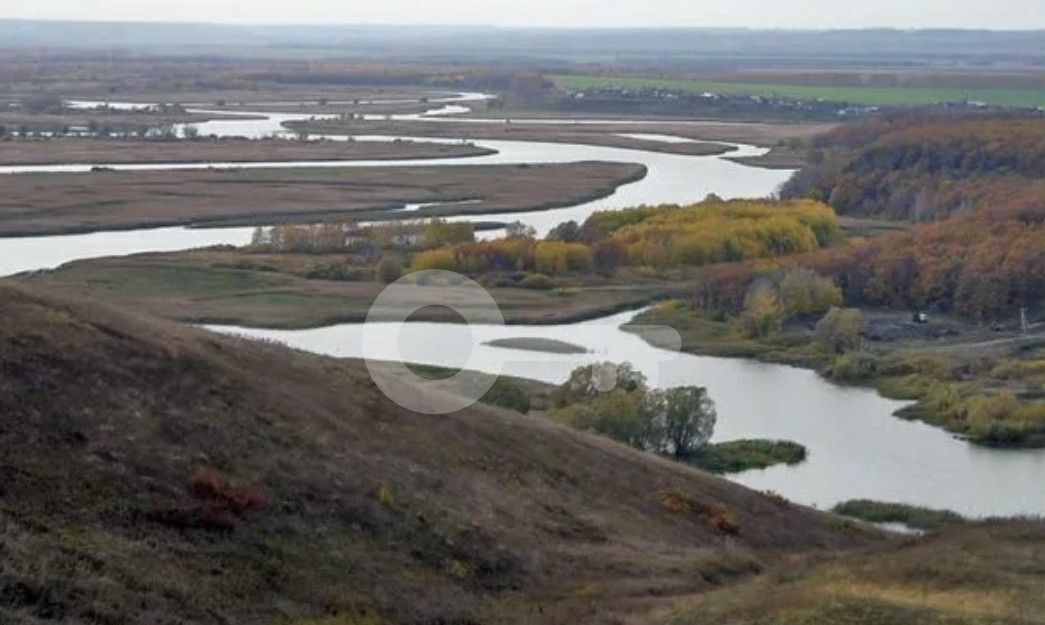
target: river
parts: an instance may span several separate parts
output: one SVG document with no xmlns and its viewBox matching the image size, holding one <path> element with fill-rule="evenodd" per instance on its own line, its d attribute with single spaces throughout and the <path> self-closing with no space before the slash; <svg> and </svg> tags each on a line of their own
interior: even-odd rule
<svg viewBox="0 0 1045 625">
<path fill-rule="evenodd" d="M 719 418 L 715 439 L 775 438 L 799 441 L 809 449 L 809 459 L 800 465 L 747 472 L 730 478 L 755 489 L 774 490 L 799 503 L 828 507 L 844 499 L 868 498 L 947 508 L 972 516 L 1045 514 L 1045 450 L 992 450 L 969 445 L 936 428 L 890 416 L 900 405 L 869 390 L 834 386 L 806 370 L 742 360 L 717 359 L 663 351 L 619 329 L 631 316 L 625 313 L 598 320 L 559 326 L 469 326 L 424 323 L 396 324 L 349 324 L 304 331 L 272 331 L 236 328 L 213 329 L 280 341 L 297 348 L 333 356 L 362 357 L 363 332 L 385 333 L 381 352 L 364 356 L 505 373 L 558 384 L 579 364 L 602 360 L 632 362 L 658 386 L 705 385 L 718 404 Z M 712 192 L 726 198 L 767 196 L 791 173 L 749 167 L 715 156 L 684 156 L 637 150 L 557 143 L 476 140 L 476 144 L 498 152 L 484 157 L 443 159 L 424 164 L 458 165 L 565 162 L 596 160 L 642 163 L 649 170 L 645 179 L 621 187 L 607 198 L 555 210 L 485 217 L 498 220 L 521 220 L 543 233 L 566 218 L 581 221 L 593 211 L 645 204 L 693 202 Z M 196 229 L 178 227 L 116 232 L 0 239 L 0 275 L 49 268 L 77 259 L 224 244 L 242 245 L 249 241 L 253 228 Z M 281 123 L 305 116 L 279 113 L 251 120 L 224 119 L 198 124 L 199 133 L 258 138 L 286 132 Z M 417 161 L 304 162 L 111 165 L 112 169 L 151 170 L 221 167 L 396 167 L 418 165 Z M 590 348 L 591 354 L 576 356 L 523 352 L 483 345 L 491 339 L 515 337 L 540 337 L 564 340 Z M 468 110 L 458 102 L 479 101 L 481 93 L 445 99 L 440 109 L 401 117 L 437 121 Z M 88 171 L 101 163 L 0 168 L 0 173 L 17 174 Z M 761 148 L 739 146 L 730 156 L 761 154 Z M 575 123 L 579 120 L 542 120 L 548 124 Z M 645 135 L 666 141 L 677 140 L 666 135 Z M 468 120 L 477 123 L 505 123 L 499 120 Z M 369 140 L 391 140 L 387 137 L 356 137 Z M 483 220 L 484 216 L 475 215 L 457 219 Z M 406 340 L 393 340 L 401 332 Z"/>
<path fill-rule="evenodd" d="M 809 370 L 745 360 L 705 357 L 662 350 L 619 328 L 633 317 L 629 312 L 590 321 L 554 326 L 512 326 L 447 324 L 422 322 L 345 324 L 299 332 L 212 326 L 212 330 L 281 342 L 297 349 L 339 357 L 391 360 L 504 374 L 561 384 L 575 366 L 598 361 L 628 362 L 644 373 L 655 387 L 698 385 L 707 387 L 718 408 L 715 441 L 757 438 L 793 440 L 806 446 L 810 457 L 802 464 L 746 472 L 729 478 L 754 489 L 775 491 L 796 502 L 827 508 L 847 499 L 866 498 L 950 509 L 972 517 L 1045 514 L 1045 450 L 995 450 L 974 446 L 926 424 L 899 419 L 891 415 L 905 403 L 883 398 L 873 390 L 832 385 Z M 587 355 L 566 355 L 529 352 L 486 345 L 491 339 L 537 337 L 565 341 L 591 350 Z M 364 333 L 371 333 L 365 338 L 370 352 L 363 354 Z"/>
<path fill-rule="evenodd" d="M 647 168 L 646 178 L 622 186 L 605 198 L 553 210 L 450 217 L 454 221 L 522 221 L 543 235 L 560 222 L 571 219 L 581 222 L 594 211 L 649 204 L 698 202 L 711 192 L 725 198 L 768 196 L 790 175 L 789 171 L 763 169 L 742 165 L 718 156 L 688 156 L 640 150 L 561 143 L 526 141 L 476 140 L 472 143 L 497 152 L 484 156 L 425 160 L 375 161 L 284 161 L 247 163 L 223 162 L 127 164 L 89 163 L 19 166 L 0 166 L 0 174 L 89 173 L 94 166 L 126 171 L 200 170 L 211 168 L 335 168 L 529 164 L 598 161 L 641 163 Z M 52 268 L 69 261 L 107 255 L 124 255 L 150 251 L 171 251 L 218 244 L 242 245 L 250 241 L 251 228 L 201 228 L 169 227 L 128 231 L 18 238 L 0 238 L 0 276 L 26 271 Z M 244 119 L 223 119 L 194 124 L 201 135 L 263 137 L 291 134 L 282 126 L 284 122 L 311 117 L 302 113 L 243 113 Z M 473 102 L 487 97 L 482 94 L 464 93 L 456 97 L 432 100 L 446 105 L 421 114 L 394 115 L 396 119 L 436 121 L 470 109 L 455 102 Z M 729 156 L 751 156 L 765 153 L 765 148 L 737 144 Z M 397 137 L 367 136 L 325 136 L 330 140 L 392 140 Z M 109 105 L 130 110 L 149 105 L 123 102 Z M 448 142 L 453 140 L 419 137 L 403 137 L 414 140 Z M 75 106 L 90 108 L 101 103 L 76 101 Z M 500 120 L 471 120 L 477 123 L 504 123 Z M 553 125 L 564 120 L 539 120 Z M 188 109 L 192 112 L 207 113 L 206 109 Z M 264 119 L 249 119 L 262 114 Z"/>
</svg>

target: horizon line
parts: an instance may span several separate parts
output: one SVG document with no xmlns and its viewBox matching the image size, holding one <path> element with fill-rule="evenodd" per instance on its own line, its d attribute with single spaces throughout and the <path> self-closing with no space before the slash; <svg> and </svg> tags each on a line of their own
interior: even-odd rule
<svg viewBox="0 0 1045 625">
<path fill-rule="evenodd" d="M 136 18 L 85 19 L 49 17 L 0 17 L 0 22 L 31 22 L 42 23 L 132 25 L 173 25 L 241 27 L 321 27 L 424 28 L 454 28 L 508 30 L 591 31 L 668 31 L 707 30 L 762 32 L 822 33 L 852 31 L 881 31 L 905 33 L 950 31 L 955 32 L 1024 33 L 1045 32 L 1045 25 L 1025 28 L 975 28 L 956 26 L 919 26 L 911 27 L 874 25 L 864 26 L 797 27 L 793 26 L 769 27 L 733 26 L 722 25 L 708 26 L 692 25 L 682 26 L 660 25 L 630 26 L 536 25 L 507 25 L 487 23 L 450 22 L 440 23 L 400 22 L 293 22 L 273 21 L 251 22 L 191 20 L 171 20 Z"/>
</svg>

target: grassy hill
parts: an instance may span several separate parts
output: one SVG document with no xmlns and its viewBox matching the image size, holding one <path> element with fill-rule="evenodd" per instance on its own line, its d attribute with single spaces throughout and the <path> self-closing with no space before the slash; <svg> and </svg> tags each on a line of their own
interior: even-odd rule
<svg viewBox="0 0 1045 625">
<path fill-rule="evenodd" d="M 991 522 L 974 527 L 957 527 L 927 538 L 913 539 L 901 547 L 795 569 L 781 570 L 724 589 L 705 594 L 677 608 L 666 622 L 670 625 L 914 625 L 1039 625 L 1045 622 L 1045 534 L 1044 524 L 1024 521 Z"/>
<path fill-rule="evenodd" d="M 315 357 L 265 343 L 248 343 L 87 303 L 0 286 L 0 522 L 0 621 L 27 623 L 220 623 L 428 624 L 645 622 L 682 598 L 754 575 L 780 561 L 795 562 L 868 545 L 881 537 L 824 514 L 752 492 L 706 474 L 536 419 L 482 406 L 439 418 L 408 412 L 382 396 L 359 364 Z"/>
</svg>

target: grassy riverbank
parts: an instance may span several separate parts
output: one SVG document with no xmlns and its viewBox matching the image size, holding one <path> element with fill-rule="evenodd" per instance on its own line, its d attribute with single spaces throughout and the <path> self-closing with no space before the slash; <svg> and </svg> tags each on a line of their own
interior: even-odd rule
<svg viewBox="0 0 1045 625">
<path fill-rule="evenodd" d="M 831 511 L 837 514 L 855 518 L 872 523 L 881 524 L 891 523 L 900 524 L 916 530 L 929 531 L 936 531 L 949 527 L 966 523 L 963 517 L 954 512 L 946 510 L 938 510 L 904 504 L 880 502 L 867 500 L 851 500 L 836 505 Z"/>
<path fill-rule="evenodd" d="M 906 539 L 900 544 L 884 549 L 876 549 L 832 561 L 808 561 L 772 571 L 763 576 L 686 601 L 665 620 L 671 625 L 818 625 L 822 624 L 845 625 L 1040 625 L 1045 622 L 1045 566 L 1045 529 L 1042 524 L 1029 521 L 1003 521 L 950 528 L 927 537 Z"/>
<path fill-rule="evenodd" d="M 566 342 L 553 339 L 523 337 L 519 338 L 496 339 L 485 344 L 492 346 L 518 350 L 558 354 L 581 354 L 588 353 L 588 349 Z"/>
<path fill-rule="evenodd" d="M 549 209 L 579 204 L 613 194 L 619 186 L 645 178 L 646 168 L 637 164 L 601 162 L 579 162 L 559 164 L 486 165 L 332 168 L 253 169 L 248 167 L 221 169 L 160 171 L 26 174 L 5 177 L 5 194 L 0 200 L 0 236 L 28 236 L 184 225 L 264 225 L 289 222 L 306 223 L 336 219 L 413 219 L 454 214 L 483 214 Z M 405 212 L 400 210 L 408 203 L 436 204 L 429 209 Z M 462 205 L 461 200 L 480 200 Z"/>
<path fill-rule="evenodd" d="M 781 332 L 762 337 L 748 337 L 735 318 L 711 316 L 691 307 L 671 302 L 636 318 L 632 330 L 642 334 L 642 324 L 671 326 L 680 332 L 683 351 L 706 355 L 749 358 L 815 369 L 834 382 L 874 387 L 888 397 L 915 402 L 897 416 L 921 420 L 946 429 L 979 444 L 991 446 L 1026 447 L 1045 447 L 1045 394 L 1045 337 L 1022 338 L 1017 334 L 1001 334 L 955 320 L 951 321 L 942 340 L 916 337 L 890 341 L 864 341 L 860 350 L 840 355 L 823 347 L 817 340 L 810 325 L 794 324 Z M 901 314 L 868 311 L 867 316 L 895 322 Z"/>
<path fill-rule="evenodd" d="M 486 156 L 497 151 L 465 143 L 451 144 L 416 141 L 316 141 L 225 139 L 197 139 L 189 141 L 167 141 L 140 139 L 64 139 L 20 139 L 5 141 L 0 156 L 0 165 L 40 165 L 77 163 L 90 164 L 169 163 L 288 161 L 417 160 Z"/>
<path fill-rule="evenodd" d="M 388 286 L 378 278 L 374 262 L 354 262 L 343 254 L 271 254 L 223 249 L 99 259 L 71 263 L 56 270 L 23 276 L 17 279 L 59 292 L 90 295 L 117 305 L 180 321 L 284 329 L 299 329 L 366 320 L 375 298 Z M 556 324 L 594 318 L 648 304 L 661 290 L 657 282 L 636 283 L 626 286 L 612 281 L 566 276 L 546 289 L 521 288 L 507 278 L 498 281 L 505 285 L 486 284 L 509 324 Z M 459 317 L 442 308 L 429 307 L 419 311 L 417 320 L 457 322 Z M 419 298 L 429 291 L 438 302 L 447 285 L 428 284 L 416 286 Z M 458 305 L 464 310 L 483 305 L 483 301 L 462 301 Z"/>
<path fill-rule="evenodd" d="M 738 473 L 749 470 L 762 469 L 781 464 L 794 465 L 803 462 L 807 456 L 807 449 L 800 444 L 788 441 L 752 440 L 740 440 L 708 445 L 698 450 L 687 462 L 711 473 L 722 474 Z"/>
</svg>

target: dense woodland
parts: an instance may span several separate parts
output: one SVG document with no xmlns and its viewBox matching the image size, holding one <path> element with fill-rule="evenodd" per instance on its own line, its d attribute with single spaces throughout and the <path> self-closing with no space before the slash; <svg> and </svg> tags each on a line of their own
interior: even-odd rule
<svg viewBox="0 0 1045 625">
<path fill-rule="evenodd" d="M 700 307 L 733 314 L 741 312 L 751 283 L 781 267 L 808 267 L 835 280 L 850 305 L 947 311 L 980 321 L 1013 320 L 1021 306 L 1040 310 L 1045 293 L 1045 202 L 1045 180 L 1026 184 L 1019 194 L 998 203 L 943 220 L 868 239 L 857 239 L 831 248 L 780 259 L 771 266 L 764 263 L 721 265 L 708 269 L 694 295 Z"/>
<path fill-rule="evenodd" d="M 847 164 L 831 173 L 827 161 L 810 164 L 786 185 L 785 194 L 827 198 L 839 213 L 934 221 L 897 232 L 782 260 L 784 266 L 807 266 L 835 279 L 850 304 L 951 311 L 979 321 L 1012 320 L 1021 306 L 1040 311 L 1045 292 L 1045 120 L 1009 116 L 968 118 L 963 115 L 929 120 L 918 114 L 890 115 L 839 129 L 818 140 L 819 147 L 846 152 Z M 748 265 L 715 271 L 697 297 L 703 305 L 731 310 L 741 307 L 748 283 L 766 269 Z"/>
<path fill-rule="evenodd" d="M 663 268 L 677 266 L 699 266 L 715 263 L 774 257 L 817 250 L 838 240 L 840 231 L 837 218 L 828 207 L 818 202 L 803 200 L 784 202 L 709 200 L 696 205 L 684 206 L 643 207 L 622 211 L 610 211 L 593 214 L 582 226 L 569 222 L 560 225 L 543 242 L 525 234 L 492 241 L 460 243 L 425 252 L 414 258 L 414 269 L 444 269 L 473 274 L 492 271 L 534 271 L 550 275 L 572 271 L 611 274 L 619 265 Z"/>
<path fill-rule="evenodd" d="M 891 113 L 857 124 L 843 126 L 817 139 L 811 152 L 812 162 L 784 186 L 784 197 L 807 197 L 826 201 L 842 215 L 870 216 L 921 221 L 940 219 L 956 213 L 970 213 L 981 207 L 1005 201 L 1030 181 L 1045 177 L 1045 118 L 1039 115 L 994 115 L 945 114 L 937 113 Z"/>
</svg>

